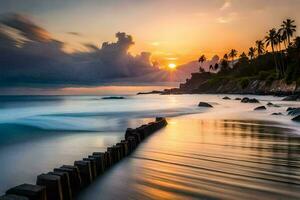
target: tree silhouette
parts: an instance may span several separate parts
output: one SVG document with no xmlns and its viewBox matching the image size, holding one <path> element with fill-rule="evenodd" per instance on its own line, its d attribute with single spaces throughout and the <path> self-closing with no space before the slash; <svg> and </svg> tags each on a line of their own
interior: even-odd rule
<svg viewBox="0 0 300 200">
<path fill-rule="evenodd" d="M 200 66 L 199 71 L 202 72 L 204 72 L 201 70 L 204 70 L 202 67 L 203 62 L 207 61 L 206 60 L 206 59 L 205 55 L 202 55 L 198 60 L 198 61 L 200 64 Z"/>
<path fill-rule="evenodd" d="M 261 40 L 257 40 L 256 43 L 256 47 L 258 55 L 258 56 L 263 55 L 265 51 L 264 46 L 264 42 Z"/>
<path fill-rule="evenodd" d="M 236 57 L 238 52 L 236 51 L 238 50 L 232 49 L 229 53 L 228 55 L 232 60 L 233 63 L 235 57 Z"/>
<path fill-rule="evenodd" d="M 276 69 L 277 73 L 279 73 L 280 77 L 282 74 L 282 70 L 279 69 L 278 63 L 275 53 L 274 47 L 279 43 L 280 43 L 280 42 L 277 31 L 274 27 L 273 29 L 269 30 L 269 32 L 267 32 L 267 36 L 265 37 L 266 47 L 267 47 L 271 46 L 273 56 Z"/>
<path fill-rule="evenodd" d="M 223 57 L 223 58 L 220 63 L 221 64 L 221 68 L 220 72 L 223 73 L 227 73 L 228 72 L 230 68 L 229 67 L 228 60 L 228 56 L 226 53 Z"/>
<path fill-rule="evenodd" d="M 223 61 L 224 60 L 228 61 L 228 55 L 226 53 L 223 57 Z"/>
<path fill-rule="evenodd" d="M 219 64 L 217 63 L 215 63 L 214 68 L 214 69 L 216 72 L 219 68 Z"/>
<path fill-rule="evenodd" d="M 282 22 L 281 28 L 280 31 L 283 37 L 284 40 L 285 38 L 288 46 L 289 46 L 291 41 L 291 39 L 296 31 L 296 25 L 294 25 L 295 21 L 295 20 L 290 19 L 286 19 L 286 20 Z"/>
<path fill-rule="evenodd" d="M 250 47 L 249 50 L 248 55 L 250 58 L 250 60 L 253 60 L 255 56 L 256 48 L 254 47 Z"/>
</svg>

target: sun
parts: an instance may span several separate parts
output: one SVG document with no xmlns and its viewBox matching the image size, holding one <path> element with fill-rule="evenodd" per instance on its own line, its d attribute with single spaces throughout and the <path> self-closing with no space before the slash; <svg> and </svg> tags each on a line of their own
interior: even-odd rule
<svg viewBox="0 0 300 200">
<path fill-rule="evenodd" d="M 177 65 L 173 63 L 169 63 L 171 64 L 168 64 L 168 68 L 170 69 L 174 69 L 178 66 Z"/>
</svg>

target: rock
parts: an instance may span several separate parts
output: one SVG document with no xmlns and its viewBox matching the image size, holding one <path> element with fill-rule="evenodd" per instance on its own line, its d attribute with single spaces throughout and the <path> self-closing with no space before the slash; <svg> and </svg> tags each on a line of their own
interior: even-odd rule
<svg viewBox="0 0 300 200">
<path fill-rule="evenodd" d="M 297 108 L 292 107 L 288 107 L 286 111 L 288 112 L 296 109 Z"/>
<path fill-rule="evenodd" d="M 266 110 L 266 107 L 264 106 L 260 106 L 258 107 L 257 107 L 253 110 Z"/>
<path fill-rule="evenodd" d="M 163 91 L 159 91 L 155 90 L 154 91 L 148 92 L 138 92 L 137 95 L 141 95 L 152 94 L 163 94 Z"/>
<path fill-rule="evenodd" d="M 297 116 L 292 119 L 292 120 L 298 122 L 300 122 L 300 115 Z"/>
<path fill-rule="evenodd" d="M 247 103 L 259 103 L 259 101 L 257 99 L 253 98 L 254 99 L 249 99 L 249 102 Z"/>
<path fill-rule="evenodd" d="M 278 112 L 280 113 L 273 113 L 270 115 L 276 115 L 274 116 L 282 115 L 282 113 Z"/>
<path fill-rule="evenodd" d="M 256 99 L 255 98 L 251 99 L 247 97 L 244 98 L 240 101 L 243 103 L 258 103 L 260 102 Z"/>
<path fill-rule="evenodd" d="M 281 107 L 278 105 L 274 104 L 270 102 L 267 104 L 267 106 L 272 107 Z"/>
<path fill-rule="evenodd" d="M 235 98 L 235 100 L 241 100 L 241 98 Z"/>
<path fill-rule="evenodd" d="M 282 99 L 284 101 L 295 101 L 300 100 L 300 95 L 291 95 L 289 96 L 288 96 Z"/>
<path fill-rule="evenodd" d="M 248 103 L 249 102 L 249 98 L 248 97 L 244 97 L 241 101 L 241 103 Z"/>
<path fill-rule="evenodd" d="M 225 100 L 230 100 L 232 99 L 227 96 L 226 96 L 222 98 Z"/>
<path fill-rule="evenodd" d="M 124 97 L 118 96 L 113 96 L 109 97 L 104 97 L 101 99 L 106 100 L 115 100 L 126 99 Z"/>
<path fill-rule="evenodd" d="M 295 115 L 300 115 L 300 108 L 296 108 L 291 110 L 288 112 L 288 115 L 297 116 Z"/>
<path fill-rule="evenodd" d="M 205 102 L 200 102 L 198 105 L 198 107 L 213 107 L 213 106 Z"/>
</svg>

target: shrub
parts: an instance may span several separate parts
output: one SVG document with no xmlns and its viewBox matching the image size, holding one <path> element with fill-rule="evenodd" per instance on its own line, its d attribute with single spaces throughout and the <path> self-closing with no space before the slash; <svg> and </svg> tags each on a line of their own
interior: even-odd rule
<svg viewBox="0 0 300 200">
<path fill-rule="evenodd" d="M 278 78 L 278 75 L 275 73 L 271 73 L 266 79 L 266 83 L 267 85 L 271 85 L 273 82 L 274 81 Z"/>
<path fill-rule="evenodd" d="M 238 81 L 239 86 L 243 89 L 244 89 L 248 86 L 250 82 L 249 78 L 240 78 Z"/>
<path fill-rule="evenodd" d="M 272 72 L 268 71 L 261 71 L 260 73 L 259 71 L 258 78 L 260 80 L 266 80 L 267 78 Z"/>
</svg>

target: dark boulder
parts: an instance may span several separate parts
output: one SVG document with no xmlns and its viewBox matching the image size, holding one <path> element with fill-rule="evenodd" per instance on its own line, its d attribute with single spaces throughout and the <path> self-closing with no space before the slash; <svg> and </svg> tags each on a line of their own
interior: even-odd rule
<svg viewBox="0 0 300 200">
<path fill-rule="evenodd" d="M 273 113 L 270 115 L 276 115 L 274 116 L 282 115 L 282 113 L 278 112 L 280 113 Z"/>
<path fill-rule="evenodd" d="M 292 107 L 288 107 L 286 111 L 288 112 L 296 109 L 297 108 Z"/>
<path fill-rule="evenodd" d="M 243 103 L 259 103 L 259 101 L 257 99 L 253 98 L 252 99 L 247 97 L 244 98 L 240 101 Z"/>
<path fill-rule="evenodd" d="M 297 116 L 292 119 L 292 120 L 298 122 L 300 122 L 300 115 Z"/>
<path fill-rule="evenodd" d="M 288 96 L 282 99 L 284 101 L 296 101 L 300 100 L 300 95 L 291 95 L 289 96 Z"/>
<path fill-rule="evenodd" d="M 288 112 L 288 115 L 297 116 L 295 115 L 300 115 L 300 108 L 296 108 L 291 110 Z"/>
<path fill-rule="evenodd" d="M 125 97 L 119 96 L 113 96 L 109 97 L 104 97 L 101 99 L 106 100 L 116 100 L 125 99 Z"/>
<path fill-rule="evenodd" d="M 200 102 L 198 105 L 198 107 L 214 107 L 208 103 L 204 102 Z"/>
<path fill-rule="evenodd" d="M 274 104 L 270 102 L 267 104 L 267 106 L 272 107 L 281 107 L 278 105 Z"/>
<path fill-rule="evenodd" d="M 257 99 L 253 98 L 254 99 L 249 99 L 249 102 L 247 103 L 259 103 L 259 101 Z"/>
<path fill-rule="evenodd" d="M 264 106 L 260 106 L 258 107 L 257 107 L 253 110 L 266 110 L 266 107 Z"/>
<path fill-rule="evenodd" d="M 249 98 L 248 97 L 244 97 L 241 101 L 241 103 L 248 103 L 249 102 Z"/>
<path fill-rule="evenodd" d="M 227 96 L 226 96 L 222 98 L 225 100 L 230 100 L 232 99 Z"/>
</svg>

